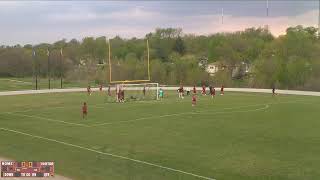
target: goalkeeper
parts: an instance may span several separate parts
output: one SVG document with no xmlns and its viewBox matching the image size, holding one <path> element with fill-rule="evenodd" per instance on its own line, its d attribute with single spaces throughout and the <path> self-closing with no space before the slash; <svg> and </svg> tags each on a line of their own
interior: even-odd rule
<svg viewBox="0 0 320 180">
<path fill-rule="evenodd" d="M 160 88 L 159 91 L 159 98 L 162 99 L 164 98 L 164 92 L 162 88 Z"/>
</svg>

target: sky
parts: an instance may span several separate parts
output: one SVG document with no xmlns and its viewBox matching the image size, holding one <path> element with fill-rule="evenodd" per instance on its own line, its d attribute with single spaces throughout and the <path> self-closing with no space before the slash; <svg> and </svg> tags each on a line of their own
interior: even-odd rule
<svg viewBox="0 0 320 180">
<path fill-rule="evenodd" d="M 74 38 L 80 40 L 87 36 L 91 36 L 95 37 L 104 36 L 111 38 L 117 35 L 125 38 L 138 37 L 144 37 L 147 33 L 152 32 L 157 28 L 182 28 L 185 34 L 207 35 L 219 32 L 232 32 L 242 30 L 251 27 L 261 27 L 268 26 L 273 35 L 278 36 L 285 33 L 286 27 L 300 25 L 318 27 L 319 4 L 319 0 L 268 0 L 245 0 L 234 0 L 222 1 L 216 0 L 208 1 L 184 0 L 174 1 L 155 0 L 149 1 L 125 1 L 121 0 L 115 1 L 53 1 L 0 1 L 0 45 L 52 43 L 62 39 L 70 40 Z"/>
</svg>

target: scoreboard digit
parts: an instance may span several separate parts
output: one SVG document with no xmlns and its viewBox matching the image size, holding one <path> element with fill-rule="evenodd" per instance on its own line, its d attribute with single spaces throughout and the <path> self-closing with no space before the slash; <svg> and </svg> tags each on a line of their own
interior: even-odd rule
<svg viewBox="0 0 320 180">
<path fill-rule="evenodd" d="M 38 162 L 34 161 L 24 161 L 20 162 L 16 161 L 1 161 L 1 166 L 0 170 L 1 174 L 1 177 L 5 178 L 8 177 L 50 177 L 54 176 L 54 162 L 52 161 L 42 161 Z"/>
</svg>

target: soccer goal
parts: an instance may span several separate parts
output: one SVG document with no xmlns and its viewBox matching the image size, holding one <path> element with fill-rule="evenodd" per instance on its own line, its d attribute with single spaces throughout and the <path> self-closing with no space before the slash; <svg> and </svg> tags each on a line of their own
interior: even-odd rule
<svg viewBox="0 0 320 180">
<path fill-rule="evenodd" d="M 158 100 L 159 98 L 159 83 L 151 83 L 131 84 L 127 84 L 121 83 L 123 84 L 115 84 L 112 91 L 108 96 L 107 98 L 107 102 L 124 102 L 137 101 L 141 101 Z"/>
</svg>

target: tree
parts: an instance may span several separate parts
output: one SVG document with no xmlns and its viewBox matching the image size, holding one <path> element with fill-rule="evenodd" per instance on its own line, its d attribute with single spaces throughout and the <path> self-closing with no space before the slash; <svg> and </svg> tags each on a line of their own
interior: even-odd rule
<svg viewBox="0 0 320 180">
<path fill-rule="evenodd" d="M 181 55 L 183 55 L 185 52 L 185 47 L 183 39 L 179 36 L 176 40 L 175 43 L 174 47 L 174 51 L 175 51 Z"/>
</svg>

